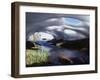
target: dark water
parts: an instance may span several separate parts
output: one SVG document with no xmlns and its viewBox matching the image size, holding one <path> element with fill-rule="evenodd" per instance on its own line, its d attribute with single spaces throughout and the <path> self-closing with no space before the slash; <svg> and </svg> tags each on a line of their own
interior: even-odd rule
<svg viewBox="0 0 100 80">
<path fill-rule="evenodd" d="M 83 47 L 75 48 L 75 45 L 72 45 L 69 47 L 73 46 L 71 47 L 73 48 L 69 48 L 67 45 L 66 47 L 67 43 L 63 48 L 63 46 L 57 47 L 59 46 L 56 46 L 49 42 L 37 41 L 39 42 L 35 42 L 37 43 L 46 49 L 46 48 L 49 49 L 48 54 L 49 54 L 48 61 L 45 63 L 38 64 L 28 65 L 28 67 L 33 66 L 33 67 L 36 66 L 49 66 L 64 65 L 76 65 L 85 64 L 89 64 L 89 49 L 86 45 L 84 46 L 81 44 L 82 46 L 83 46 Z M 79 45 L 81 45 L 79 44 L 77 44 L 76 47 Z M 73 47 L 74 46 L 74 49 Z"/>
</svg>

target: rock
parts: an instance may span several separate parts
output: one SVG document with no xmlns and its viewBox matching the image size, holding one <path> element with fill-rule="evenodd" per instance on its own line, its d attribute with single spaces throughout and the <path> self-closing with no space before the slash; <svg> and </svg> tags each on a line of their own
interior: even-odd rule
<svg viewBox="0 0 100 80">
<path fill-rule="evenodd" d="M 28 41 L 26 41 L 26 49 L 31 49 L 32 47 L 36 47 L 35 46 L 32 42 Z"/>
</svg>

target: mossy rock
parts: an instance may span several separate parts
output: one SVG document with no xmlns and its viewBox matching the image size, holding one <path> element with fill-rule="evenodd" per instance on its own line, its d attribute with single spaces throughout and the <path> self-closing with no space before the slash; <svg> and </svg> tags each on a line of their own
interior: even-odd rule
<svg viewBox="0 0 100 80">
<path fill-rule="evenodd" d="M 39 64 L 46 62 L 47 62 L 48 58 L 48 51 L 44 51 L 43 49 L 43 51 L 39 50 L 33 50 L 27 49 L 26 52 L 26 65 Z"/>
</svg>

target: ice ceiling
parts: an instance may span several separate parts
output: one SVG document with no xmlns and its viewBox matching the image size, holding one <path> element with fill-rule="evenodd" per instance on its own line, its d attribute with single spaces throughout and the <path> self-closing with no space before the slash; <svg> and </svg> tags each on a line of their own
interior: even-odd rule
<svg viewBox="0 0 100 80">
<path fill-rule="evenodd" d="M 48 40 L 52 38 L 68 40 L 74 40 L 86 38 L 89 38 L 89 25 L 90 27 L 89 23 L 90 23 L 89 19 L 89 15 L 85 15 L 69 14 L 55 14 L 51 13 L 53 14 L 49 13 L 33 13 L 27 12 L 26 15 L 26 40 L 28 40 L 31 35 L 37 32 L 39 32 L 39 34 L 43 37 L 48 39 Z"/>
</svg>

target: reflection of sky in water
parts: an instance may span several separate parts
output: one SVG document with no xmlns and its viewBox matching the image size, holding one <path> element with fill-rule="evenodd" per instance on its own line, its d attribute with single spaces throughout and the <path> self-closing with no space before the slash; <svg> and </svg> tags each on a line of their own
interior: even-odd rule
<svg viewBox="0 0 100 80">
<path fill-rule="evenodd" d="M 26 27 L 27 25 L 26 30 L 26 37 L 27 41 L 29 37 L 30 36 L 36 32 L 46 32 L 54 36 L 56 36 L 56 38 L 65 38 L 67 41 L 67 39 L 70 40 L 83 39 L 81 38 L 89 37 L 89 15 L 83 15 L 67 14 L 59 14 L 43 13 L 26 13 Z"/>
<path fill-rule="evenodd" d="M 69 25 L 73 25 L 74 26 L 80 24 L 82 22 L 80 20 L 73 18 L 69 18 L 65 17 L 65 23 Z"/>
<path fill-rule="evenodd" d="M 31 34 L 33 37 L 33 34 L 37 32 L 39 33 L 37 38 L 36 41 L 36 42 L 40 44 L 42 48 L 47 49 L 45 48 L 50 48 L 50 51 L 52 60 L 56 61 L 57 58 L 54 57 L 58 55 L 61 53 L 65 56 L 78 57 L 80 57 L 80 52 L 75 50 L 70 50 L 66 48 L 66 49 L 55 47 L 55 46 L 50 44 L 49 42 L 48 44 L 48 41 L 55 38 L 58 39 L 58 38 L 61 39 L 61 38 L 65 40 L 76 40 L 85 38 L 89 38 L 89 21 L 88 18 L 89 20 L 89 15 L 72 15 L 68 14 L 68 15 L 59 14 L 39 13 L 27 13 L 26 18 L 26 38 L 28 38 L 27 40 L 33 41 L 32 40 Z M 88 23 L 88 24 L 84 24 L 87 23 Z"/>
</svg>

